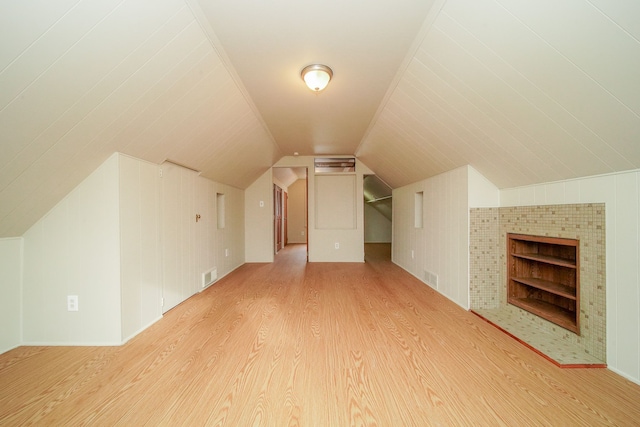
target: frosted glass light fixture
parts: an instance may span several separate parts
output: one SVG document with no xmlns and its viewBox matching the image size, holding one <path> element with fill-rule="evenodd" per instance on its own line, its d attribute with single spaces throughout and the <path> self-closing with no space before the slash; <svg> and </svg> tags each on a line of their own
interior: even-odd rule
<svg viewBox="0 0 640 427">
<path fill-rule="evenodd" d="M 331 79 L 333 74 L 331 68 L 325 65 L 317 64 L 307 65 L 302 71 L 301 74 L 302 79 L 303 79 L 308 87 L 315 92 L 322 91 L 328 84 Z"/>
</svg>

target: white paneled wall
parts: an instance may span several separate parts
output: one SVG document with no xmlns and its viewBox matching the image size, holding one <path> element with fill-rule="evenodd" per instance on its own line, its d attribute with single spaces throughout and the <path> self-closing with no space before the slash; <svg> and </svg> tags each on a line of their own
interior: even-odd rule
<svg viewBox="0 0 640 427">
<path fill-rule="evenodd" d="M 424 274 L 419 272 L 424 270 L 424 255 L 422 251 L 424 236 L 424 228 L 415 228 L 415 213 L 416 209 L 415 202 L 415 194 L 419 192 L 424 192 L 425 181 L 416 183 L 395 189 L 392 194 L 393 200 L 393 235 L 392 258 L 393 262 L 424 281 Z"/>
<path fill-rule="evenodd" d="M 310 247 L 310 254 L 314 253 L 313 260 L 320 262 L 364 262 L 364 218 L 363 207 L 364 203 L 363 188 L 363 176 L 356 165 L 356 174 L 333 175 L 309 174 L 314 175 L 313 183 L 309 182 L 309 188 L 312 194 L 308 197 L 310 202 L 313 198 L 313 208 L 309 207 L 308 216 L 310 224 L 314 227 Z"/>
<path fill-rule="evenodd" d="M 274 245 L 267 242 L 273 242 L 274 237 L 273 204 L 273 187 L 272 170 L 269 169 L 245 190 L 245 234 L 246 262 L 272 262 L 274 258 Z M 256 242 L 264 242 L 261 244 L 256 244 Z"/>
<path fill-rule="evenodd" d="M 219 278 L 224 276 L 245 263 L 245 208 L 244 191 L 234 187 L 217 183 L 213 183 L 214 192 L 225 194 L 226 224 L 223 230 L 218 229 L 213 238 L 218 249 L 218 263 L 221 267 L 218 268 L 218 274 Z"/>
<path fill-rule="evenodd" d="M 604 202 L 606 206 L 607 358 L 609 368 L 633 381 L 640 383 L 640 222 L 640 171 L 598 176 L 509 189 L 499 190 L 471 167 L 464 167 L 420 182 L 396 189 L 393 194 L 394 208 L 393 261 L 422 280 L 426 270 L 438 275 L 438 290 L 465 308 L 468 306 L 468 208 L 496 206 L 499 198 L 499 206 L 516 206 Z M 414 227 L 414 193 L 424 191 L 424 225 L 421 230 Z M 468 202 L 461 200 L 468 197 Z"/>
<path fill-rule="evenodd" d="M 305 179 L 298 179 L 288 187 L 288 243 L 306 243 L 307 223 L 307 210 L 306 202 L 307 192 Z"/>
<path fill-rule="evenodd" d="M 163 313 L 202 290 L 202 274 L 216 267 L 218 279 L 227 274 L 245 262 L 244 221 L 244 192 L 236 188 L 216 183 L 198 176 L 197 172 L 169 163 L 163 163 L 161 183 L 161 211 L 160 224 L 161 256 Z M 224 228 L 219 228 L 217 218 L 217 194 L 224 194 Z"/>
<path fill-rule="evenodd" d="M 114 154 L 24 234 L 23 311 L 23 344 L 119 344 L 121 340 L 120 247 L 118 168 L 118 155 Z M 67 295 L 78 295 L 78 311 L 67 311 Z"/>
<path fill-rule="evenodd" d="M 196 286 L 198 291 L 202 290 L 202 274 L 217 266 L 215 246 L 216 211 L 215 206 L 216 197 L 215 184 L 209 180 L 199 177 L 195 181 L 195 193 L 192 218 L 191 219 L 193 242 L 194 262 Z M 195 221 L 195 215 L 200 215 L 198 221 Z"/>
<path fill-rule="evenodd" d="M 19 345 L 21 341 L 21 288 L 22 266 L 22 255 L 23 239 L 21 238 L 10 238 L 0 239 L 0 296 L 0 326 L 0 353 L 7 351 Z"/>
<path fill-rule="evenodd" d="M 194 250 L 190 250 L 194 243 L 195 213 L 194 207 L 195 185 L 197 177 L 197 172 L 169 163 L 164 163 L 161 167 L 162 174 L 161 183 L 161 213 L 160 218 L 161 226 L 162 270 L 162 295 L 164 302 L 162 309 L 165 312 L 185 300 L 198 291 L 197 280 L 195 268 L 196 262 Z"/>
<path fill-rule="evenodd" d="M 370 204 L 365 203 L 364 206 L 365 228 L 365 243 L 390 243 L 392 238 L 392 222 Z"/>
<path fill-rule="evenodd" d="M 310 156 L 286 156 L 277 162 L 273 167 L 306 167 L 308 171 L 308 188 L 310 192 L 307 199 L 308 207 L 308 239 L 309 262 L 364 262 L 364 249 L 363 176 L 374 174 L 365 164 L 356 159 L 355 188 L 356 193 L 355 198 L 351 198 L 351 204 L 355 200 L 354 212 L 355 216 L 355 228 L 351 229 L 337 228 L 320 228 L 317 223 L 316 206 L 317 201 L 316 192 L 316 176 L 314 172 L 314 158 Z M 344 206 L 335 206 L 336 210 L 344 212 Z M 331 199 L 330 203 L 337 202 Z M 334 247 L 338 243 L 339 248 Z"/>
<path fill-rule="evenodd" d="M 437 275 L 437 286 L 433 283 L 428 283 L 441 293 L 464 308 L 468 308 L 469 303 L 468 290 L 468 232 L 469 228 L 468 181 L 468 167 L 465 166 L 407 186 L 393 190 L 393 261 L 423 281 L 428 282 L 428 272 Z M 415 228 L 415 208 L 414 204 L 416 192 L 423 192 L 423 228 Z"/>
<path fill-rule="evenodd" d="M 512 206 L 604 202 L 606 207 L 606 253 L 607 361 L 609 368 L 640 384 L 640 272 L 639 268 L 640 252 L 640 170 L 625 173 L 597 176 L 580 179 L 501 190 L 501 206 Z"/>
<path fill-rule="evenodd" d="M 469 194 L 469 208 L 492 207 L 496 207 L 500 206 L 500 192 L 498 188 L 485 177 L 472 167 L 469 165 L 468 170 L 469 186 L 468 190 Z"/>
<path fill-rule="evenodd" d="M 83 345 L 117 345 L 129 339 L 161 317 L 163 296 L 167 304 L 176 305 L 202 289 L 202 273 L 216 267 L 218 279 L 244 263 L 244 191 L 197 176 L 196 172 L 174 165 L 157 165 L 115 153 L 19 239 L 0 239 L 0 279 L 2 286 L 1 321 L 13 325 L 0 333 L 0 352 L 22 344 Z M 217 229 L 216 200 L 217 193 L 225 195 L 225 229 Z M 67 295 L 78 295 L 78 311 L 67 311 Z"/>
<path fill-rule="evenodd" d="M 120 204 L 120 243 L 122 310 L 122 339 L 127 340 L 160 318 L 162 314 L 160 308 L 161 289 L 160 282 L 159 214 L 159 169 L 157 165 L 122 155 L 119 158 L 120 177 L 119 182 Z"/>
</svg>

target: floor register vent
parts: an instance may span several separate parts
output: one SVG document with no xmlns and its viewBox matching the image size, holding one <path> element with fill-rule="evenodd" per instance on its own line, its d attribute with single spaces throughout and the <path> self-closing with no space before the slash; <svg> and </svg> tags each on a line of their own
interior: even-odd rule
<svg viewBox="0 0 640 427">
<path fill-rule="evenodd" d="M 424 271 L 424 279 L 426 283 L 430 286 L 435 289 L 438 289 L 438 275 L 429 271 L 425 270 Z"/>
<path fill-rule="evenodd" d="M 212 269 L 202 274 L 202 288 L 206 287 L 212 283 L 217 280 L 217 268 L 212 268 Z"/>
</svg>

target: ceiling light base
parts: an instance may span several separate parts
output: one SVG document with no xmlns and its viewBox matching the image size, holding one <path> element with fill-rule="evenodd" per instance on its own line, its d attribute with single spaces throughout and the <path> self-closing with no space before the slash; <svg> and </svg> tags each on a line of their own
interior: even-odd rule
<svg viewBox="0 0 640 427">
<path fill-rule="evenodd" d="M 301 77 L 309 88 L 315 92 L 319 92 L 326 88 L 333 75 L 332 69 L 325 65 L 319 64 L 313 64 L 305 67 L 301 72 Z"/>
</svg>

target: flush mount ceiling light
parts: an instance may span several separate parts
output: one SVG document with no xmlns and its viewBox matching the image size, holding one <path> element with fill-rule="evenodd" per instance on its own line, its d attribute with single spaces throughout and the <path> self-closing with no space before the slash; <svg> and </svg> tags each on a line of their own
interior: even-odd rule
<svg viewBox="0 0 640 427">
<path fill-rule="evenodd" d="M 308 87 L 315 92 L 322 91 L 328 84 L 331 79 L 333 74 L 331 68 L 325 65 L 317 64 L 307 65 L 302 71 L 301 76 L 305 82 Z"/>
</svg>

